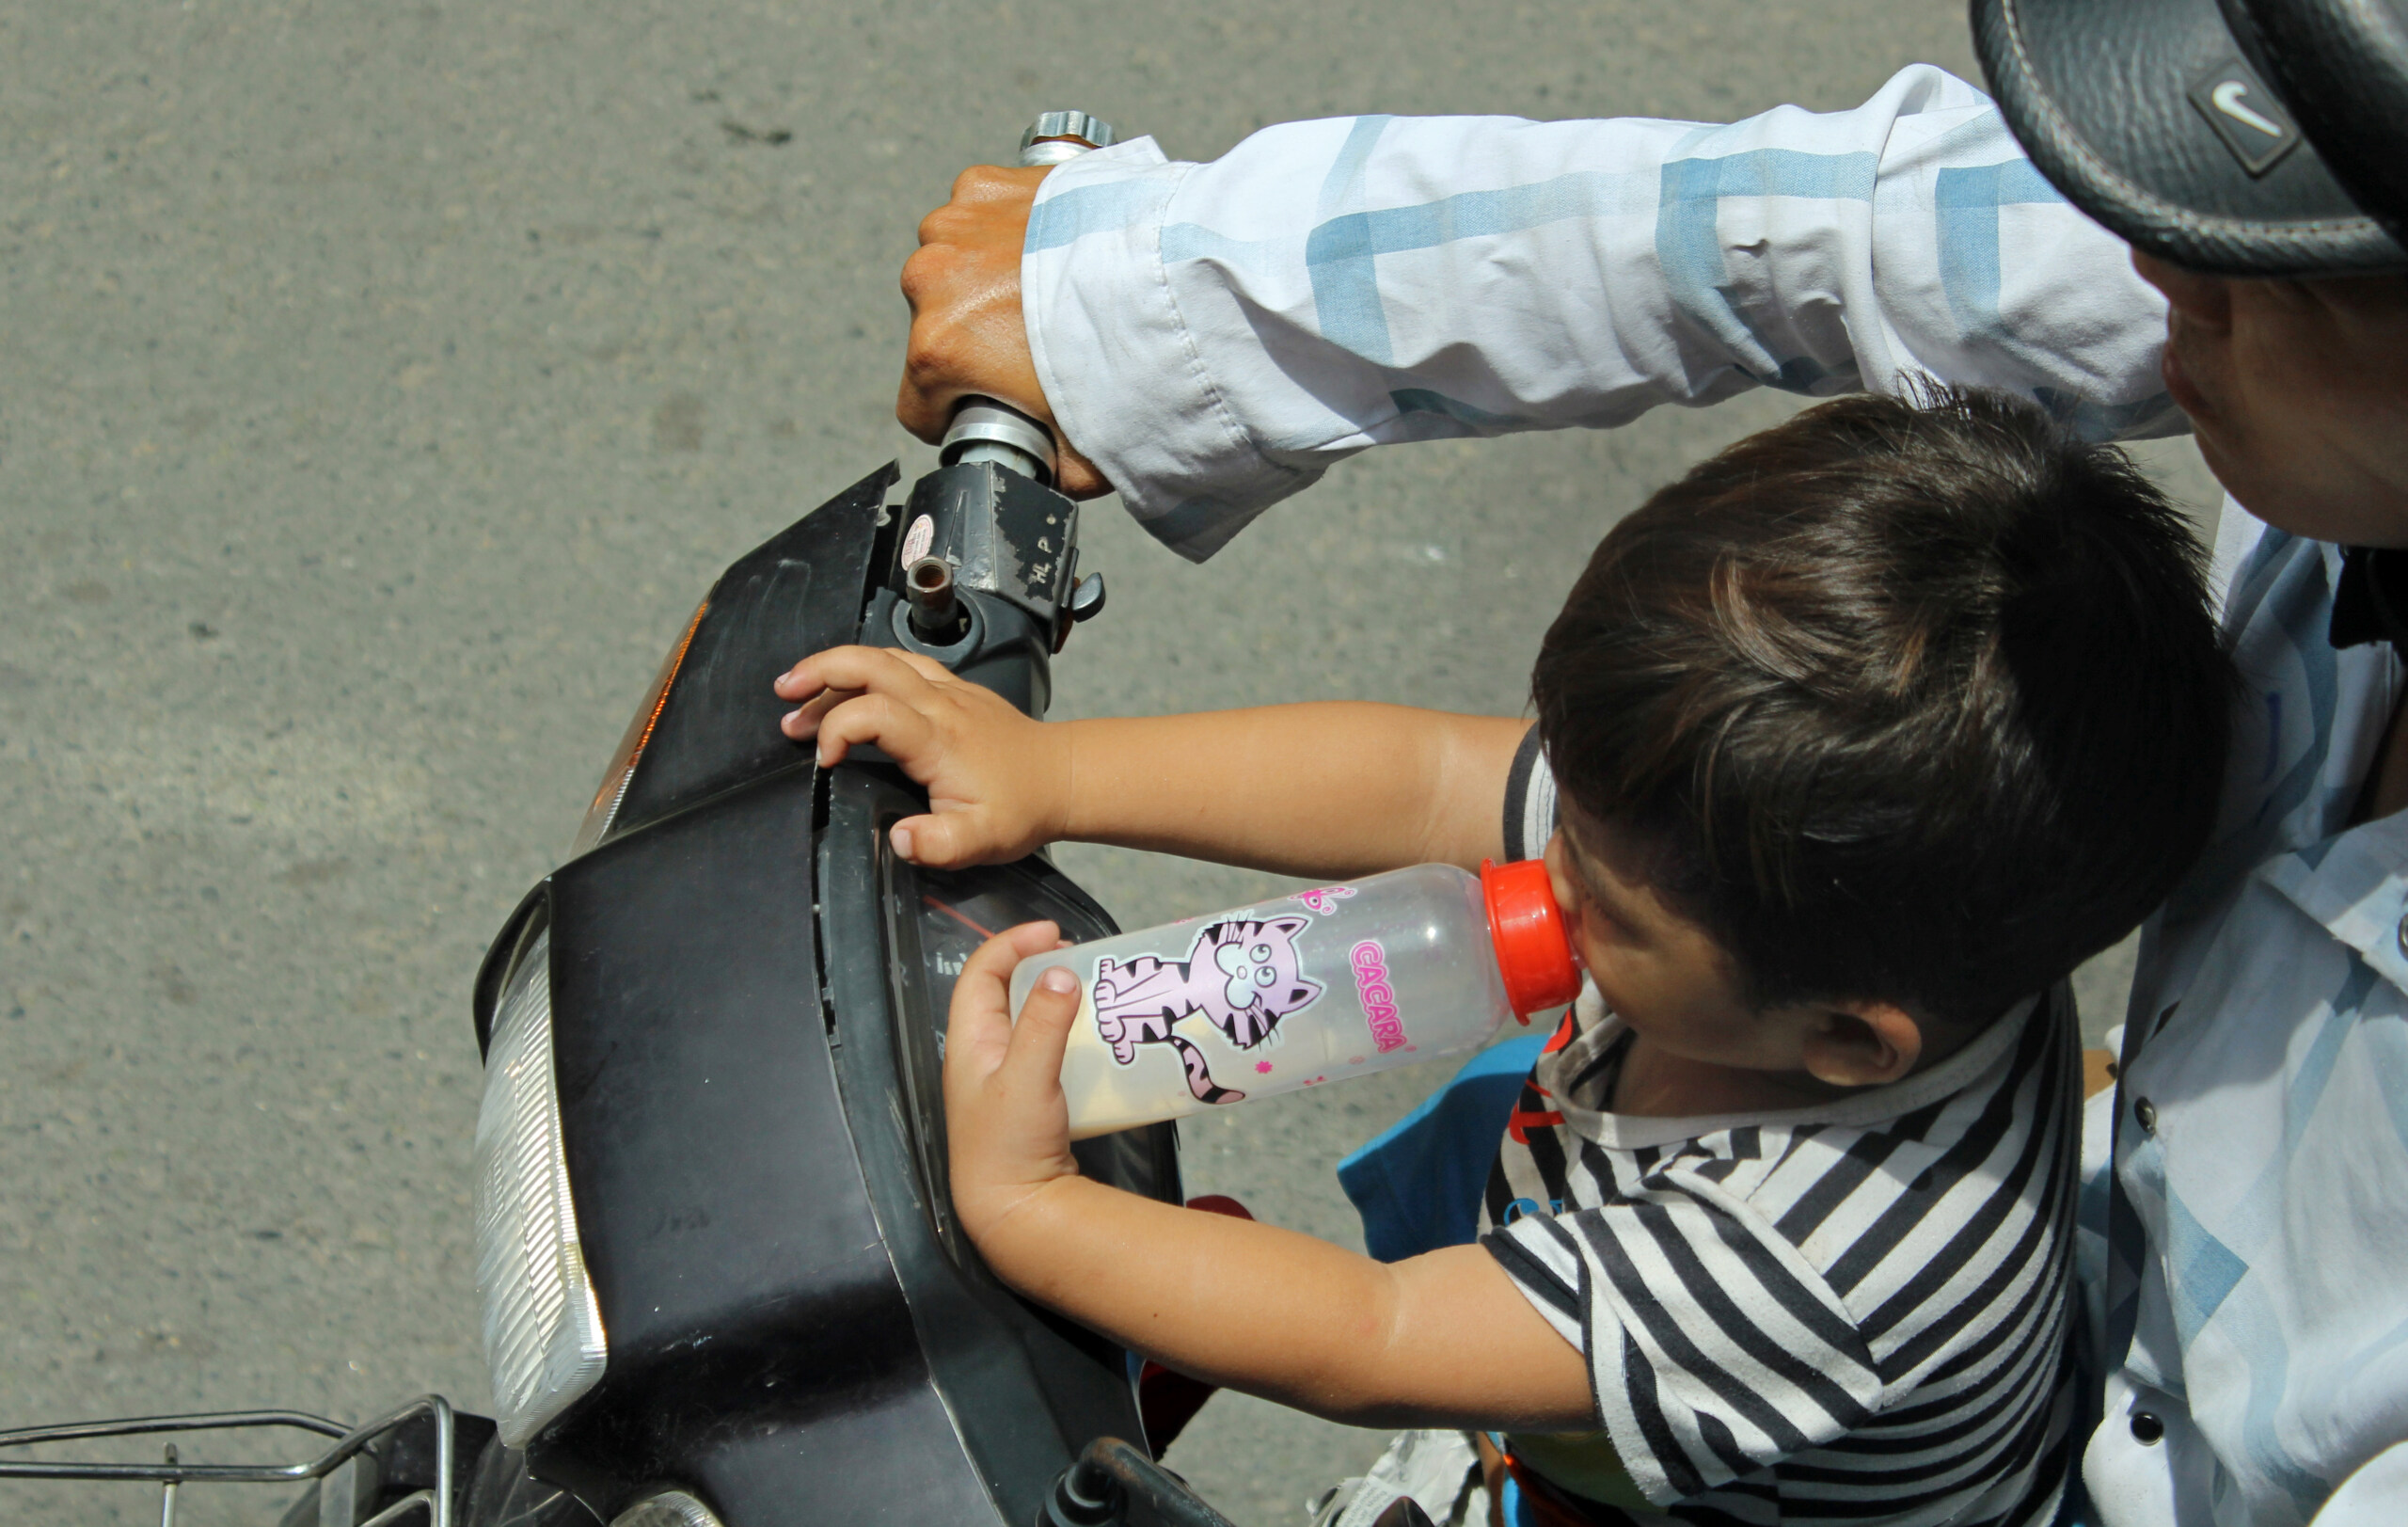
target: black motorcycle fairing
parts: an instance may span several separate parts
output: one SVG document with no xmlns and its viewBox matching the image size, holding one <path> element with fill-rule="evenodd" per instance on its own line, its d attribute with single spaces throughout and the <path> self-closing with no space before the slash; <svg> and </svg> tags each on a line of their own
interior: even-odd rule
<svg viewBox="0 0 2408 1527">
<path fill-rule="evenodd" d="M 890 462 L 732 565 L 713 585 L 605 835 L 617 836 L 765 773 L 809 759 L 809 750 L 784 738 L 777 724 L 786 707 L 770 689 L 780 666 L 854 639 L 873 573 L 892 560 L 893 526 L 883 500 L 900 474 Z"/>
<path fill-rule="evenodd" d="M 946 1185 L 940 1070 L 943 1014 L 963 958 L 996 929 L 1039 918 L 1056 920 L 1070 938 L 1090 939 L 1118 931 L 1105 914 L 1042 858 L 953 874 L 920 870 L 891 854 L 886 832 L 897 819 L 926 810 L 925 799 L 886 770 L 844 765 L 832 771 L 819 854 L 823 955 L 841 1083 L 865 1182 L 933 1378 L 1006 1522 L 1029 1521 L 1085 1441 L 1097 1435 L 1143 1435 L 1125 1349 L 1022 1300 L 996 1282 L 953 1225 Z M 1167 1124 L 1080 1143 L 1085 1171 L 1128 1190 L 1179 1202 L 1175 1136 Z"/>
<path fill-rule="evenodd" d="M 950 877 L 917 870 L 889 853 L 885 829 L 927 802 L 892 766 L 856 760 L 824 773 L 780 734 L 769 676 L 804 655 L 894 628 L 901 518 L 883 505 L 892 469 L 866 478 L 735 565 L 714 589 L 646 723 L 608 831 L 520 904 L 477 980 L 479 1036 L 538 927 L 548 927 L 554 1069 L 571 1199 L 609 1348 L 601 1376 L 529 1444 L 525 1466 L 609 1519 L 643 1493 L 673 1485 L 704 1500 L 732 1527 L 800 1522 L 1024 1523 L 1080 1447 L 1097 1434 L 1141 1436 L 1127 1352 L 1010 1295 L 950 1225 L 943 1169 L 939 1032 L 953 978 L 985 929 L 1050 916 L 1077 938 L 1111 934 L 1112 921 L 1042 857 Z M 985 469 L 954 468 L 969 490 L 943 498 L 935 517 L 1011 511 L 983 564 L 967 537 L 962 595 L 992 628 L 957 670 L 1042 713 L 1054 633 L 1068 628 L 1069 501 Z M 1179 1202 L 1175 1136 L 1167 1124 L 1079 1143 L 1083 1170 L 1131 1190 Z M 1038 527 L 1065 533 L 1058 565 L 1002 554 Z"/>
<path fill-rule="evenodd" d="M 610 1348 L 601 1380 L 528 1448 L 531 1471 L 569 1487 L 607 1520 L 642 1486 L 674 1479 L 736 1524 L 792 1521 L 805 1501 L 812 1519 L 970 1522 L 992 1514 L 933 1383 L 866 1194 L 830 1056 L 812 909 L 816 771 L 804 763 L 608 843 L 555 872 L 550 895 L 555 1066 L 572 1199 Z"/>
</svg>

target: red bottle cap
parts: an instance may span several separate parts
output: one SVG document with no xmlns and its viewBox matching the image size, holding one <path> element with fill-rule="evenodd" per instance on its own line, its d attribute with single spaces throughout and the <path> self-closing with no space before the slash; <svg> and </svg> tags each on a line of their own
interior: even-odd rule
<svg viewBox="0 0 2408 1527">
<path fill-rule="evenodd" d="M 1544 860 L 1528 860 L 1503 866 L 1483 860 L 1481 876 L 1493 941 L 1510 1003 L 1517 1017 L 1526 1024 L 1530 1013 L 1570 1002 L 1579 992 L 1581 979 Z"/>
</svg>

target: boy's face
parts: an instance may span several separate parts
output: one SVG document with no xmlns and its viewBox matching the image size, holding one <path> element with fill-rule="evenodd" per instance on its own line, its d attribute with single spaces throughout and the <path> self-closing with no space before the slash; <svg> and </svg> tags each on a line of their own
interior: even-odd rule
<svg viewBox="0 0 2408 1527">
<path fill-rule="evenodd" d="M 1756 1009 L 1747 1001 L 1734 962 L 1713 937 L 1665 901 L 1640 874 L 1640 859 L 1615 833 L 1567 800 L 1561 805 L 1562 825 L 1549 841 L 1545 862 L 1576 953 L 1611 1010 L 1652 1046 L 1688 1061 L 1751 1072 L 1803 1073 L 1829 1086 L 1860 1087 L 1897 1080 L 1927 1057 L 1921 1025 L 1886 1004 L 1848 1003 Z"/>
<path fill-rule="evenodd" d="M 1613 841 L 1613 830 L 1589 819 L 1568 801 L 1561 805 L 1563 823 L 1549 841 L 1545 862 L 1576 953 L 1610 1010 L 1634 1030 L 1666 1050 L 1690 1058 L 1756 1069 L 1792 1069 L 1798 1064 L 1766 1045 L 1775 1031 L 1744 998 L 1732 960 L 1705 931 L 1670 907 L 1637 873 L 1636 855 Z"/>
</svg>

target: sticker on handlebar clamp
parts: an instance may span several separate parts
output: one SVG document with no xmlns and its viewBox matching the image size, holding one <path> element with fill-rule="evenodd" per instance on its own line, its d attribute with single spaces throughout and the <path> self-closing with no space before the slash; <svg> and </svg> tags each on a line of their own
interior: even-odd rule
<svg viewBox="0 0 2408 1527">
<path fill-rule="evenodd" d="M 1097 1029 L 1120 1067 L 1134 1064 L 1137 1045 L 1164 1044 L 1180 1057 L 1191 1094 L 1205 1104 L 1234 1104 L 1246 1095 L 1213 1082 L 1201 1051 L 1173 1030 L 1176 1024 L 1200 1014 L 1239 1050 L 1250 1050 L 1274 1040 L 1281 1020 L 1311 1005 L 1323 994 L 1323 986 L 1302 974 L 1296 936 L 1310 926 L 1310 918 L 1291 915 L 1261 920 L 1227 920 L 1200 929 L 1184 961 L 1164 961 L 1153 955 L 1139 955 L 1123 965 L 1107 957 L 1097 962 L 1092 992 Z"/>
<path fill-rule="evenodd" d="M 908 568 L 927 555 L 932 546 L 935 530 L 931 515 L 922 514 L 910 527 L 904 538 L 899 557 L 899 565 Z"/>
</svg>

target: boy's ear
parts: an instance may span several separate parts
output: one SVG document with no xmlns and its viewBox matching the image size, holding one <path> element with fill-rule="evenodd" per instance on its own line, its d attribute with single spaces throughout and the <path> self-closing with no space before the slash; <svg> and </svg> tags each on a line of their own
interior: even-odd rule
<svg viewBox="0 0 2408 1527">
<path fill-rule="evenodd" d="M 1818 1080 L 1833 1086 L 1861 1087 L 1882 1085 L 1902 1079 L 1913 1071 L 1925 1045 L 1922 1024 L 1903 1009 L 1886 1002 L 1819 1003 L 1803 1038 L 1804 1068 Z"/>
</svg>

